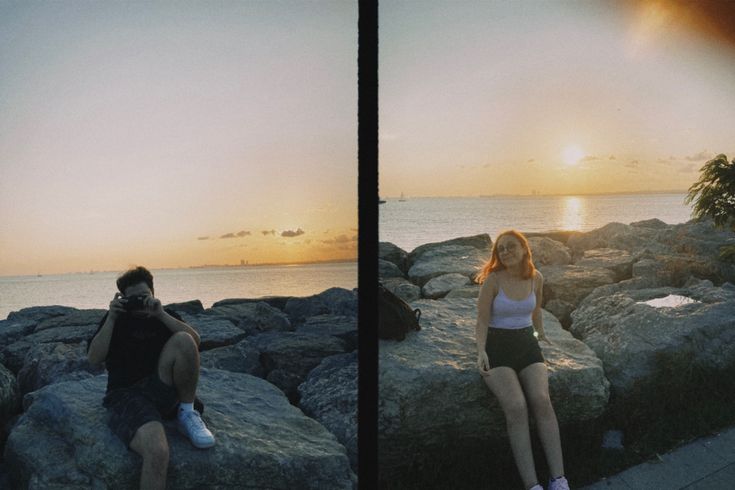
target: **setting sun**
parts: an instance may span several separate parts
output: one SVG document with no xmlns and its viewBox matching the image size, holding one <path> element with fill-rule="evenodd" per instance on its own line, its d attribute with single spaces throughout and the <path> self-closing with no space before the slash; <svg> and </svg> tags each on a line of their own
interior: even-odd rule
<svg viewBox="0 0 735 490">
<path fill-rule="evenodd" d="M 562 153 L 562 157 L 565 164 L 571 166 L 577 164 L 584 155 L 584 152 L 576 145 L 570 145 L 565 148 Z"/>
</svg>

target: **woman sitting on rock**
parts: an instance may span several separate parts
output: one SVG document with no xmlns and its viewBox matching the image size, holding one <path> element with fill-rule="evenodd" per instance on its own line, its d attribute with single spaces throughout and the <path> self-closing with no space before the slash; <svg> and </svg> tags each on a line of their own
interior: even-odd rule
<svg viewBox="0 0 735 490">
<path fill-rule="evenodd" d="M 501 233 L 495 242 L 490 259 L 483 267 L 477 279 L 482 284 L 479 295 L 476 334 L 479 369 L 487 385 L 499 401 L 505 416 L 512 452 L 521 477 L 526 489 L 543 490 L 537 479 L 531 445 L 527 406 L 531 406 L 552 477 L 548 490 L 569 490 L 568 482 L 564 476 L 563 462 L 558 424 L 549 396 L 547 368 L 537 339 L 550 343 L 544 333 L 541 308 L 542 300 L 543 277 L 534 267 L 528 242 L 521 233 L 512 230 Z"/>
</svg>

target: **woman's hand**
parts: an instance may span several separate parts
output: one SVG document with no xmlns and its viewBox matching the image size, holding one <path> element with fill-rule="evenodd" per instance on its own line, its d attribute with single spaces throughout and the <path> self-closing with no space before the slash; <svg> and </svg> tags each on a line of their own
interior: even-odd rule
<svg viewBox="0 0 735 490">
<path fill-rule="evenodd" d="M 489 374 L 490 367 L 489 366 L 489 360 L 486 352 L 483 351 L 478 352 L 477 365 L 481 375 L 486 376 Z"/>
<path fill-rule="evenodd" d="M 537 339 L 540 341 L 542 341 L 550 345 L 554 345 L 553 344 L 544 333 L 537 333 Z"/>
</svg>

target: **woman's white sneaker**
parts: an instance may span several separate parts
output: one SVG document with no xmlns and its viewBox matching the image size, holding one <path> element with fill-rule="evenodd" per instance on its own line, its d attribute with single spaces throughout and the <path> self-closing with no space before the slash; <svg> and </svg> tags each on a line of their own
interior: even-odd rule
<svg viewBox="0 0 735 490">
<path fill-rule="evenodd" d="M 215 443 L 215 439 L 202 420 L 199 412 L 192 410 L 187 411 L 182 411 L 178 416 L 177 425 L 180 432 L 186 435 L 194 446 L 201 449 L 212 447 Z"/>
<path fill-rule="evenodd" d="M 550 481 L 549 482 L 548 490 L 570 490 L 570 488 L 567 479 L 563 476 L 562 476 Z"/>
</svg>

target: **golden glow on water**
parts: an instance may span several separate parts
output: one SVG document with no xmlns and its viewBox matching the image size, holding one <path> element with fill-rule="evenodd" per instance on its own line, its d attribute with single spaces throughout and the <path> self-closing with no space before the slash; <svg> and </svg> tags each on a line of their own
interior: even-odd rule
<svg viewBox="0 0 735 490">
<path fill-rule="evenodd" d="M 584 206 L 582 201 L 579 197 L 575 197 L 567 197 L 565 201 L 565 206 L 563 218 L 563 223 L 562 230 L 581 230 L 583 221 L 582 218 L 584 211 Z"/>
</svg>

